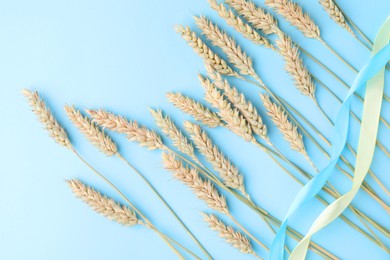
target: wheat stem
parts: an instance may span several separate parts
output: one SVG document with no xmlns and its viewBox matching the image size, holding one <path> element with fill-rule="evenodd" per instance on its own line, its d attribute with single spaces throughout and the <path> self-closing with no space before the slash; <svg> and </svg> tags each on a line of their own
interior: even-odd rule
<svg viewBox="0 0 390 260">
<path fill-rule="evenodd" d="M 149 226 L 155 228 L 153 229 L 157 230 L 150 221 L 149 219 L 144 216 L 124 194 L 110 181 L 102 174 L 98 171 L 92 166 L 74 149 L 72 149 L 72 152 L 89 168 L 99 177 L 101 178 L 110 186 L 133 208 L 136 213 L 144 219 Z M 158 231 L 159 236 L 162 237 L 163 241 L 169 246 L 180 259 L 184 259 L 184 258 L 176 248 L 174 247 L 162 233 L 162 232 Z"/>
<path fill-rule="evenodd" d="M 330 51 L 341 61 L 346 65 L 353 71 L 357 73 L 360 71 L 352 65 L 336 51 L 326 43 L 323 39 L 319 38 L 318 40 Z"/>
<path fill-rule="evenodd" d="M 341 83 L 343 87 L 349 90 L 350 88 L 350 86 L 343 80 L 337 75 L 327 66 L 315 57 L 305 49 L 303 47 L 299 46 L 300 51 L 315 62 L 322 68 L 326 71 L 339 82 Z M 388 128 L 390 128 L 390 124 L 386 119 L 381 116 L 380 117 L 380 121 Z M 354 91 L 354 95 L 362 104 L 364 101 L 364 100 L 362 96 L 359 93 L 355 92 Z M 384 99 L 387 100 L 388 100 L 388 98 L 385 93 L 384 95 Z M 332 95 L 335 95 L 333 91 L 330 90 Z M 314 75 L 312 75 L 313 77 L 314 79 Z"/>
<path fill-rule="evenodd" d="M 131 163 L 120 154 L 118 152 L 117 157 L 124 161 L 146 184 L 159 199 L 175 218 L 185 230 L 187 233 L 194 241 L 199 247 L 206 255 L 208 259 L 212 259 L 211 255 L 209 253 L 203 246 L 200 242 L 176 213 L 161 195 L 154 187 L 146 178 L 143 174 L 138 171 Z"/>
</svg>

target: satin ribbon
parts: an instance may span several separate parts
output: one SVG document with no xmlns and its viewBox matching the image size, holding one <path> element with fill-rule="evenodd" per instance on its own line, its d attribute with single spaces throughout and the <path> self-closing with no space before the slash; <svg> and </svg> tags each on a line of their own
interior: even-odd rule
<svg viewBox="0 0 390 260">
<path fill-rule="evenodd" d="M 287 225 L 290 217 L 302 207 L 306 203 L 315 197 L 325 184 L 328 179 L 333 173 L 339 158 L 345 146 L 347 139 L 349 127 L 349 118 L 351 98 L 355 92 L 366 84 L 366 82 L 382 69 L 389 59 L 390 55 L 390 45 L 388 45 L 368 60 L 370 61 L 361 69 L 347 95 L 338 113 L 332 132 L 330 140 L 332 144 L 330 161 L 326 167 L 309 181 L 299 192 L 295 198 L 287 214 L 278 231 L 272 244 L 270 256 L 270 260 L 280 260 L 284 259 L 284 251 L 286 231 Z M 301 251 L 306 252 L 308 243 L 310 242 L 310 237 L 314 231 L 312 231 L 301 241 L 300 245 L 295 254 L 298 257 L 302 257 Z M 388 18 L 385 23 L 381 28 L 380 38 L 388 37 L 390 34 L 384 35 L 383 31 L 387 32 L 390 23 Z M 378 42 L 375 50 L 377 52 L 379 47 Z M 362 167 L 361 162 L 357 166 Z M 360 178 L 354 177 L 360 182 Z M 371 161 L 368 156 L 366 160 Z M 375 136 L 373 140 L 375 145 Z M 381 103 L 377 102 L 376 106 Z M 318 229 L 316 224 L 316 232 Z M 295 259 L 304 259 L 302 258 Z"/>
<path fill-rule="evenodd" d="M 311 236 L 312 236 L 334 220 L 348 207 L 357 193 L 370 167 L 374 154 L 382 101 L 384 86 L 384 67 L 390 58 L 390 47 L 389 43 L 390 37 L 390 15 L 382 26 L 376 38 L 373 48 L 372 55 L 376 55 L 372 59 L 375 64 L 366 68 L 375 71 L 379 68 L 383 68 L 374 77 L 367 82 L 362 121 L 359 139 L 354 176 L 351 190 L 329 205 L 319 216 L 314 222 L 306 235 L 301 241 L 292 253 L 289 260 L 298 260 L 305 259 Z M 357 83 L 360 86 L 364 85 L 364 81 Z M 365 74 L 362 70 L 360 74 Z"/>
</svg>

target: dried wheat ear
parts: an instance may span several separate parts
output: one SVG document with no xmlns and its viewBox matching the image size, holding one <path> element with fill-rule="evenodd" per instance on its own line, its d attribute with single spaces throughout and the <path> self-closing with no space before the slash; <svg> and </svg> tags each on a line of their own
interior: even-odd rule
<svg viewBox="0 0 390 260">
<path fill-rule="evenodd" d="M 197 54 L 203 58 L 206 64 L 210 64 L 216 70 L 220 73 L 226 75 L 235 76 L 237 75 L 231 67 L 227 64 L 225 60 L 220 57 L 211 50 L 196 34 L 195 32 L 191 31 L 189 27 L 177 26 L 176 30 L 181 36 L 194 50 Z"/>
<path fill-rule="evenodd" d="M 33 91 L 26 89 L 22 90 L 22 94 L 28 99 L 30 107 L 37 117 L 39 121 L 43 124 L 45 129 L 49 132 L 50 137 L 56 141 L 59 144 L 69 149 L 73 149 L 73 147 L 64 128 L 59 124 L 51 112 L 46 105 L 43 99 L 40 98 L 37 91 Z"/>
<path fill-rule="evenodd" d="M 337 6 L 333 0 L 320 0 L 320 4 L 323 6 L 325 10 L 334 21 L 341 26 L 347 30 L 348 32 L 353 33 L 352 29 L 351 28 L 347 23 L 345 19 L 344 15 L 341 11 Z"/>
<path fill-rule="evenodd" d="M 229 212 L 225 197 L 219 194 L 217 190 L 209 180 L 205 180 L 201 178 L 196 170 L 183 165 L 184 164 L 173 155 L 174 154 L 164 152 L 162 155 L 164 168 L 168 170 L 173 173 L 174 177 L 182 182 L 186 185 L 191 188 L 195 195 L 206 203 L 210 208 L 225 214 L 228 214 Z"/>
<path fill-rule="evenodd" d="M 93 145 L 108 156 L 116 155 L 118 151 L 116 144 L 93 122 L 88 118 L 84 116 L 77 110 L 72 106 L 65 106 L 65 111 L 68 117 L 72 122 L 84 135 Z"/>
<path fill-rule="evenodd" d="M 223 125 L 223 123 L 217 114 L 213 112 L 209 109 L 205 107 L 200 103 L 191 98 L 187 97 L 180 93 L 171 93 L 166 94 L 168 99 L 173 105 L 181 110 L 186 113 L 192 116 L 196 120 L 207 126 L 212 128 L 217 127 Z"/>
<path fill-rule="evenodd" d="M 206 133 L 199 125 L 192 123 L 186 120 L 184 123 L 185 128 L 190 135 L 192 140 L 202 155 L 204 155 L 207 160 L 212 166 L 214 170 L 218 173 L 224 182 L 227 186 L 240 191 L 247 196 L 248 196 L 245 189 L 243 176 L 240 174 L 238 169 L 218 148 L 212 141 L 210 137 Z"/>
<path fill-rule="evenodd" d="M 255 44 L 260 45 L 273 49 L 273 47 L 266 38 L 261 35 L 239 17 L 235 15 L 232 11 L 227 9 L 223 3 L 219 3 L 215 0 L 208 0 L 211 7 L 217 12 L 218 12 L 219 16 L 223 18 L 227 23 L 229 25 L 239 32 L 245 37 Z"/>
<path fill-rule="evenodd" d="M 126 135 L 127 139 L 138 142 L 142 146 L 144 146 L 151 150 L 160 149 L 164 148 L 161 138 L 158 134 L 153 131 L 141 126 L 135 121 L 131 121 L 122 116 L 119 116 L 101 109 L 99 110 L 85 110 L 91 117 L 95 123 L 102 127 L 115 132 Z"/>
<path fill-rule="evenodd" d="M 203 214 L 204 219 L 211 229 L 217 232 L 218 232 L 219 236 L 225 239 L 228 244 L 237 249 L 242 253 L 247 254 L 254 254 L 254 252 L 250 243 L 250 242 L 246 236 L 245 236 L 240 232 L 233 229 L 232 227 L 225 224 L 215 215 L 213 214 Z"/>
<path fill-rule="evenodd" d="M 161 110 L 156 110 L 150 109 L 150 111 L 154 119 L 156 124 L 162 131 L 162 132 L 172 140 L 175 147 L 181 152 L 187 155 L 196 162 L 198 162 L 198 160 L 195 154 L 193 145 L 189 142 L 187 138 L 178 128 L 167 115 L 164 116 Z"/>
<path fill-rule="evenodd" d="M 308 96 L 315 100 L 315 86 L 312 80 L 311 75 L 308 70 L 304 65 L 302 60 L 300 57 L 299 48 L 292 41 L 288 36 L 284 35 L 280 35 L 280 38 L 276 42 L 279 52 L 283 58 L 285 62 L 285 69 L 293 78 L 295 85 L 300 92 L 304 95 Z"/>
<path fill-rule="evenodd" d="M 206 78 L 199 74 L 198 77 L 202 85 L 205 90 L 205 100 L 218 110 L 218 114 L 226 124 L 226 126 L 229 130 L 238 135 L 247 141 L 253 141 L 252 129 L 245 118 L 241 114 L 238 109 L 234 108 L 224 97 L 223 95 L 214 85 L 208 78 Z"/>
<path fill-rule="evenodd" d="M 213 45 L 217 46 L 222 49 L 227 56 L 229 60 L 229 62 L 239 69 L 240 73 L 243 75 L 250 75 L 254 72 L 252 61 L 250 57 L 246 53 L 242 51 L 241 47 L 235 42 L 235 40 L 208 19 L 202 16 L 195 18 L 197 26 L 202 30 L 202 34 L 206 36 L 207 39 L 211 41 Z"/>
<path fill-rule="evenodd" d="M 245 98 L 244 94 L 239 92 L 236 88 L 231 86 L 229 82 L 225 79 L 223 79 L 221 75 L 217 72 L 210 71 L 208 66 L 208 73 L 210 77 L 214 82 L 214 86 L 223 91 L 223 95 L 227 97 L 227 98 L 235 108 L 239 110 L 239 111 L 245 119 L 251 128 L 253 133 L 258 135 L 268 143 L 271 143 L 267 135 L 267 127 L 263 122 L 262 118 L 255 107 L 250 101 Z"/>
<path fill-rule="evenodd" d="M 277 22 L 272 15 L 268 13 L 262 8 L 256 5 L 254 2 L 246 0 L 225 0 L 226 4 L 227 4 L 236 11 L 239 15 L 243 17 L 256 29 L 261 30 L 265 34 L 270 34 L 277 33 L 281 30 L 279 30 Z"/>
<path fill-rule="evenodd" d="M 320 39 L 320 31 L 318 27 L 310 17 L 307 13 L 304 13 L 301 7 L 297 4 L 291 1 L 287 0 L 265 0 L 265 4 L 272 8 L 281 15 L 292 25 L 298 28 L 306 37 Z"/>
<path fill-rule="evenodd" d="M 264 106 L 267 110 L 267 114 L 269 115 L 271 119 L 280 131 L 285 139 L 290 145 L 291 149 L 292 149 L 302 154 L 307 154 L 303 141 L 302 134 L 298 132 L 297 126 L 290 122 L 286 113 L 283 108 L 277 105 L 276 103 L 272 102 L 269 96 L 265 94 L 261 94 L 260 96 L 262 100 Z"/>
<path fill-rule="evenodd" d="M 132 226 L 138 224 L 143 224 L 143 222 L 137 218 L 136 214 L 133 210 L 110 199 L 78 180 L 67 180 L 66 182 L 71 189 L 75 196 L 80 199 L 92 208 L 93 210 L 109 219 L 114 221 L 125 226 Z"/>
</svg>

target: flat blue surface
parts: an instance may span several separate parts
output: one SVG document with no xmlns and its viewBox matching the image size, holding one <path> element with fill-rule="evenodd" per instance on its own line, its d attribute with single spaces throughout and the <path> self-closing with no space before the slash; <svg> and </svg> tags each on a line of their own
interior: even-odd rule
<svg viewBox="0 0 390 260">
<path fill-rule="evenodd" d="M 2 171 L 0 175 L 0 259 L 175 259 L 175 255 L 155 234 L 141 227 L 125 228 L 100 216 L 75 199 L 63 180 L 77 177 L 121 202 L 119 197 L 89 170 L 70 152 L 54 143 L 41 128 L 20 93 L 21 88 L 31 88 L 40 92 L 66 129 L 79 152 L 124 191 L 145 214 L 162 230 L 201 255 L 201 252 L 136 175 L 118 159 L 107 158 L 88 143 L 63 115 L 63 104 L 74 104 L 80 108 L 104 108 L 127 116 L 156 130 L 147 107 L 162 108 L 179 124 L 188 117 L 168 103 L 164 95 L 170 91 L 178 91 L 200 100 L 204 94 L 197 80 L 197 71 L 204 72 L 202 61 L 174 31 L 174 25 L 179 24 L 194 26 L 192 15 L 205 14 L 233 34 L 246 51 L 253 57 L 256 68 L 266 83 L 297 107 L 328 136 L 331 128 L 311 101 L 296 91 L 288 75 L 282 70 L 283 62 L 275 52 L 253 45 L 232 30 L 211 10 L 206 1 L 176 1 L 169 1 L 18 1 L 1 1 L 0 6 L 1 57 L 2 123 L 0 130 Z M 199 212 L 212 212 L 187 189 L 161 167 L 160 151 L 150 152 L 134 143 L 129 143 L 122 136 L 112 135 L 123 153 L 157 188 L 216 259 L 250 259 L 227 244 L 205 225 Z M 249 193 L 258 204 L 282 219 L 300 186 L 283 172 L 266 154 L 224 129 L 206 129 L 215 141 L 243 173 Z M 388 259 L 389 255 L 338 219 L 315 237 L 315 241 L 343 259 Z M 317 1 L 299 1 L 319 25 L 323 38 L 358 68 L 364 64 L 370 53 L 329 18 Z M 339 1 L 341 6 L 371 39 L 390 12 L 390 2 L 385 0 L 351 2 Z M 330 66 L 351 85 L 355 75 L 318 42 L 305 38 L 278 16 L 282 28 L 304 47 Z M 228 202 L 233 214 L 251 231 L 269 246 L 273 236 L 258 216 L 229 196 Z M 389 229 L 390 221 L 384 210 L 364 192 L 360 192 L 353 203 Z M 304 233 L 322 208 L 322 204 L 314 201 L 290 223 Z M 271 138 L 288 156 L 307 169 L 312 170 L 301 156 L 290 150 L 275 127 L 266 119 Z M 389 160 L 379 149 L 375 156 L 372 169 L 389 188 L 388 168 Z M 342 97 L 346 92 L 344 88 L 308 59 L 308 68 Z M 333 118 L 340 105 L 325 91 L 319 87 L 317 91 L 319 102 Z M 263 111 L 256 87 L 235 80 L 236 85 Z M 305 140 L 309 153 L 317 165 L 324 166 L 327 160 L 309 141 Z M 337 173 L 331 181 L 344 192 L 350 188 L 350 181 Z M 390 148 L 389 130 L 382 125 L 379 131 L 379 139 Z M 349 142 L 356 147 L 359 130 L 357 123 L 353 123 Z M 389 119 L 389 105 L 384 103 L 382 115 Z M 361 104 L 354 101 L 353 110 L 361 113 Z M 366 180 L 385 197 L 369 176 Z M 315 254 L 309 253 L 309 259 L 319 259 Z M 258 253 L 264 253 L 261 248 L 254 246 Z"/>
</svg>

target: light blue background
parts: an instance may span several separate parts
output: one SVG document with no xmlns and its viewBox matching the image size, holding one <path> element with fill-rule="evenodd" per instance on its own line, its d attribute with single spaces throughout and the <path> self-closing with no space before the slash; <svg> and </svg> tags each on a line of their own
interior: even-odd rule
<svg viewBox="0 0 390 260">
<path fill-rule="evenodd" d="M 166 101 L 165 95 L 169 90 L 180 91 L 195 98 L 201 99 L 203 92 L 197 81 L 197 71 L 204 71 L 202 62 L 174 31 L 175 24 L 187 24 L 194 28 L 192 15 L 206 14 L 224 28 L 229 27 L 209 7 L 206 1 L 48 1 L 1 1 L 0 6 L 1 111 L 2 116 L 0 132 L 1 141 L 0 208 L 0 259 L 175 259 L 173 253 L 155 234 L 141 227 L 125 228 L 100 216 L 75 199 L 65 184 L 64 179 L 79 178 L 114 198 L 120 200 L 118 196 L 84 166 L 73 154 L 54 143 L 41 128 L 20 93 L 21 88 L 39 90 L 68 132 L 76 147 L 89 161 L 117 184 L 158 227 L 200 254 L 201 252 L 139 179 L 120 161 L 114 158 L 107 158 L 88 143 L 63 115 L 63 104 L 74 104 L 80 108 L 105 108 L 125 115 L 155 129 L 147 107 L 163 108 L 179 123 L 188 118 Z M 151 152 L 114 134 L 122 153 L 141 171 L 147 176 L 216 259 L 251 259 L 229 246 L 203 223 L 199 211 L 212 212 L 184 186 L 172 178 L 170 174 L 161 168 L 160 151 Z M 279 169 L 263 152 L 223 129 L 207 130 L 223 150 L 242 171 L 250 194 L 256 202 L 280 218 L 284 216 L 300 186 Z M 281 58 L 271 51 L 254 46 L 229 28 L 237 40 L 253 58 L 257 69 L 266 82 L 277 92 L 294 104 L 329 136 L 330 128 L 311 101 L 297 92 L 284 71 Z M 343 259 L 389 259 L 383 251 L 338 219 L 315 237 L 316 241 Z M 324 38 L 356 66 L 362 66 L 370 53 L 331 20 L 316 1 L 303 0 L 299 1 L 319 25 Z M 381 24 L 390 12 L 390 2 L 386 0 L 371 1 L 338 1 L 345 10 L 372 39 Z M 278 17 L 283 29 L 289 32 L 301 45 L 310 50 L 351 84 L 355 76 L 319 43 L 305 38 Z M 255 214 L 229 197 L 228 201 L 233 213 L 251 231 L 269 246 L 273 236 Z M 388 228 L 390 222 L 383 209 L 361 192 L 353 202 Z M 304 233 L 313 219 L 324 207 L 314 201 L 291 223 Z M 377 150 L 373 169 L 389 188 L 388 171 L 389 159 Z M 300 155 L 290 151 L 276 129 L 269 124 L 271 138 L 292 158 L 308 169 L 310 168 Z M 345 94 L 345 89 L 315 65 L 308 61 L 308 68 L 341 95 Z M 317 95 L 322 106 L 334 117 L 339 106 L 324 90 L 318 88 Z M 264 112 L 258 97 L 258 90 L 253 86 L 239 83 L 238 87 Z M 324 166 L 327 160 L 307 141 L 309 152 L 319 166 Z M 349 190 L 351 182 L 337 173 L 332 181 L 343 191 Z M 380 127 L 380 139 L 390 148 L 389 130 Z M 358 127 L 354 122 L 350 140 L 356 146 Z M 385 103 L 382 114 L 389 118 L 389 106 Z M 357 102 L 354 107 L 358 113 L 362 109 Z M 316 255 L 310 254 L 310 259 L 318 259 Z M 255 247 L 260 254 L 263 250 Z"/>
</svg>

